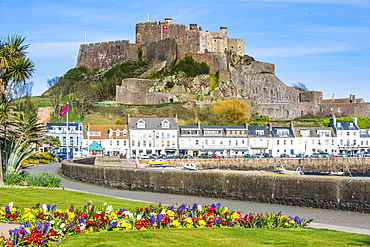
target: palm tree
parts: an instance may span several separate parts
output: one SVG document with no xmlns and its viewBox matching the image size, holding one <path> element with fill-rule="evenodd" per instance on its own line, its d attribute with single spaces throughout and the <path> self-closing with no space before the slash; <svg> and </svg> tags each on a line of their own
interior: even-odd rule
<svg viewBox="0 0 370 247">
<path fill-rule="evenodd" d="M 26 51 L 30 44 L 24 44 L 25 38 L 18 35 L 9 35 L 6 39 L 0 40 L 0 91 L 1 95 L 0 102 L 1 103 L 8 100 L 12 88 L 25 84 L 27 80 L 31 77 L 35 70 L 34 64 L 30 59 L 26 58 Z"/>
<path fill-rule="evenodd" d="M 17 112 L 13 114 L 10 118 L 12 122 L 16 126 L 16 130 L 13 134 L 20 138 L 27 141 L 29 144 L 36 143 L 40 142 L 45 140 L 46 126 L 41 123 L 38 123 L 38 121 L 37 114 L 33 111 L 27 111 L 23 112 Z"/>
</svg>

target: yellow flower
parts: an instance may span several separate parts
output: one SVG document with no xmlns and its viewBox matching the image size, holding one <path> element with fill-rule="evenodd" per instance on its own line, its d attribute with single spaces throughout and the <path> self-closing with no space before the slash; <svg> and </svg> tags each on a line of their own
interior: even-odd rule
<svg viewBox="0 0 370 247">
<path fill-rule="evenodd" d="M 198 221 L 199 226 L 201 226 L 201 227 L 206 225 L 206 222 L 205 221 L 201 219 L 201 220 Z"/>
<path fill-rule="evenodd" d="M 74 219 L 75 218 L 75 214 L 72 212 L 68 212 L 68 218 L 70 219 Z"/>
<path fill-rule="evenodd" d="M 174 220 L 172 223 L 173 226 L 178 227 L 182 224 L 177 220 Z"/>
<path fill-rule="evenodd" d="M 185 223 L 188 224 L 192 224 L 193 220 L 192 222 L 192 218 L 188 217 L 186 218 L 185 219 Z"/>
<path fill-rule="evenodd" d="M 224 214 L 227 213 L 229 209 L 226 207 L 225 206 L 222 213 Z"/>
<path fill-rule="evenodd" d="M 126 229 L 127 230 L 133 229 L 132 228 L 132 224 L 131 224 L 127 222 L 122 222 L 124 223 L 120 224 L 121 227 Z"/>
<path fill-rule="evenodd" d="M 115 212 L 111 212 L 108 216 L 109 219 L 112 220 L 117 220 L 118 218 L 117 214 Z"/>
<path fill-rule="evenodd" d="M 176 213 L 170 210 L 167 210 L 166 214 L 167 212 L 167 215 L 171 218 L 169 219 L 173 219 L 175 214 Z"/>
</svg>

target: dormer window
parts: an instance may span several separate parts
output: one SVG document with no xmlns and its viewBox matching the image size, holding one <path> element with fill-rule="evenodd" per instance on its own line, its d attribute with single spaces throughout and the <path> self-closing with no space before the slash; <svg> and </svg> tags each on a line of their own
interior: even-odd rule
<svg viewBox="0 0 370 247">
<path fill-rule="evenodd" d="M 145 128 L 145 121 L 141 119 L 142 120 L 140 120 L 136 123 L 136 127 L 139 128 L 143 128 L 141 129 Z"/>
<path fill-rule="evenodd" d="M 264 134 L 264 130 L 256 130 L 256 136 L 263 136 Z"/>
<path fill-rule="evenodd" d="M 161 127 L 164 128 L 168 129 L 170 126 L 170 122 L 169 121 L 165 119 L 165 121 L 164 119 L 161 123 Z"/>
</svg>

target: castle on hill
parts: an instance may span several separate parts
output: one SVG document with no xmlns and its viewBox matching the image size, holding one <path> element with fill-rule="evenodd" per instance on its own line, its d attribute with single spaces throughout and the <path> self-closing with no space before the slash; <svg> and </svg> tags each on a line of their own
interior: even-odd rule
<svg viewBox="0 0 370 247">
<path fill-rule="evenodd" d="M 200 105 L 213 102 L 219 99 L 225 99 L 238 98 L 250 104 L 253 111 L 263 115 L 268 115 L 272 119 L 292 119 L 307 116 L 327 117 L 332 115 L 341 116 L 357 116 L 370 117 L 370 103 L 366 103 L 363 99 L 358 99 L 352 94 L 349 98 L 339 99 L 324 99 L 321 91 L 303 91 L 297 88 L 285 85 L 275 74 L 275 64 L 256 61 L 250 56 L 244 54 L 244 39 L 228 38 L 227 27 L 222 27 L 216 32 L 205 31 L 196 24 L 190 24 L 188 29 L 186 25 L 173 23 L 170 17 L 163 21 L 142 22 L 136 24 L 136 39 L 134 44 L 126 40 L 87 44 L 81 44 L 77 61 L 77 67 L 82 65 L 92 68 L 108 68 L 120 62 L 128 60 L 147 59 L 158 63 L 157 70 L 167 66 L 188 56 L 199 62 L 204 62 L 209 66 L 212 73 L 217 72 L 219 83 L 214 89 L 210 90 L 210 75 L 201 75 L 191 79 L 179 76 L 165 78 L 161 80 L 153 80 L 138 78 L 128 78 L 122 80 L 122 85 L 116 87 L 116 103 L 140 105 L 179 102 L 195 102 Z M 168 82 L 175 83 L 171 89 L 166 86 Z"/>
</svg>

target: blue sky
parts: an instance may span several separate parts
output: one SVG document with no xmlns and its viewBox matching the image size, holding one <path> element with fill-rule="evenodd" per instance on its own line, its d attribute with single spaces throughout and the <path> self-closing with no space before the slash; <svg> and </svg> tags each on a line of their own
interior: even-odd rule
<svg viewBox="0 0 370 247">
<path fill-rule="evenodd" d="M 87 43 L 117 40 L 130 40 L 133 44 L 135 35 L 135 24 L 147 21 L 147 13 L 150 13 L 151 21 L 158 21 L 168 17 L 172 18 L 174 23 L 185 24 L 196 23 L 211 32 L 217 32 L 221 26 L 227 26 L 229 38 L 241 38 L 245 40 L 245 54 L 252 55 L 256 60 L 275 64 L 276 74 L 288 87 L 301 81 L 310 90 L 322 91 L 325 98 L 331 98 L 333 93 L 338 98 L 348 97 L 351 93 L 370 102 L 370 0 L 260 0 L 252 1 L 242 0 L 184 1 L 140 0 L 136 1 L 108 0 L 104 1 L 74 0 L 57 1 L 53 0 L 0 0 L 1 17 L 0 22 L 0 36 L 5 37 L 9 34 L 18 34 L 24 36 L 30 45 L 28 56 L 36 65 L 37 70 L 32 79 L 34 82 L 33 95 L 41 95 L 47 88 L 47 79 L 62 75 L 75 66 L 80 44 L 85 43 L 85 31 Z"/>
</svg>

